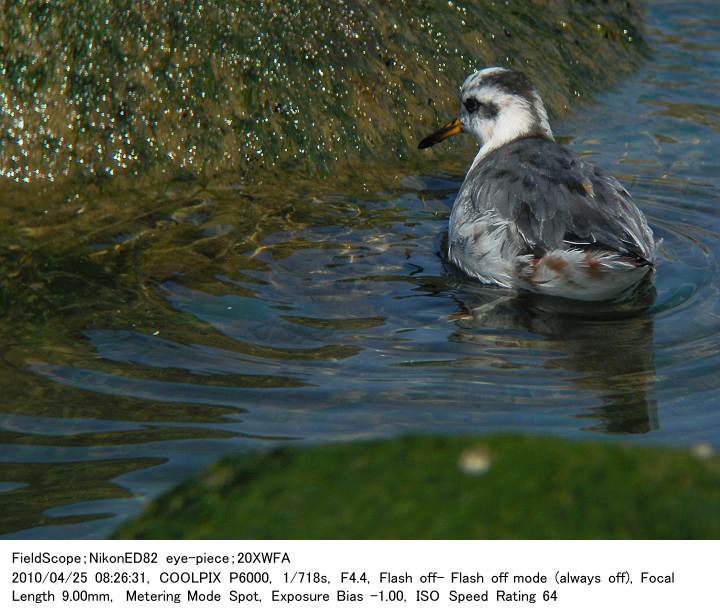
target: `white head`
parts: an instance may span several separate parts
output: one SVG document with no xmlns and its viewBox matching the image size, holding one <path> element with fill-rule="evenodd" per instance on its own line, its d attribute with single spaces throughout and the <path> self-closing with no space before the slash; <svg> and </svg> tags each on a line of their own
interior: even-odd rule
<svg viewBox="0 0 720 616">
<path fill-rule="evenodd" d="M 540 97 L 529 78 L 522 72 L 505 68 L 494 67 L 484 69 L 469 76 L 462 85 L 460 93 L 460 116 L 420 143 L 420 148 L 428 147 L 460 132 L 465 132 L 473 135 L 481 148 L 477 160 L 493 150 L 518 138 L 535 136 L 549 139 L 553 138 L 546 111 Z"/>
</svg>

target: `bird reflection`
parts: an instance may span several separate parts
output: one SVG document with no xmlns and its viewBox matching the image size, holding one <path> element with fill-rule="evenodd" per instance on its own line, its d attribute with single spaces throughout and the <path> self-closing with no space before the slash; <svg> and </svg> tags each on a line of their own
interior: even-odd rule
<svg viewBox="0 0 720 616">
<path fill-rule="evenodd" d="M 512 294 L 476 283 L 449 271 L 451 294 L 460 308 L 452 317 L 458 328 L 453 335 L 468 342 L 468 335 L 478 343 L 487 345 L 489 340 L 500 340 L 496 344 L 504 344 L 507 339 L 501 333 L 516 334 L 519 330 L 542 336 L 540 343 L 531 337 L 519 343 L 529 346 L 541 346 L 545 357 L 543 368 L 571 372 L 568 385 L 593 392 L 602 403 L 578 416 L 598 420 L 590 430 L 611 433 L 644 433 L 659 429 L 656 400 L 653 385 L 655 378 L 653 347 L 653 316 L 648 309 L 654 304 L 656 293 L 651 281 L 635 290 L 631 297 L 614 304 L 583 302 L 528 293 Z"/>
</svg>

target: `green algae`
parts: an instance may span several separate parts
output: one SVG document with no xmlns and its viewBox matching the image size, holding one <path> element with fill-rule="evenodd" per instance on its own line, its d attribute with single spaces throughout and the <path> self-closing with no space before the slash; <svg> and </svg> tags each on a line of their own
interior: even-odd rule
<svg viewBox="0 0 720 616">
<path fill-rule="evenodd" d="M 69 178 L 105 178 L 120 175 L 146 179 L 169 177 L 211 177 L 226 173 L 245 177 L 276 168 L 323 174 L 338 163 L 405 159 L 413 152 L 418 136 L 455 111 L 457 86 L 470 70 L 493 64 L 521 67 L 534 77 L 550 109 L 557 114 L 634 67 L 645 49 L 638 31 L 639 16 L 635 4 L 621 1 L 513 0 L 471 3 L 433 1 L 392 3 L 333 0 L 321 3 L 286 1 L 235 2 L 216 0 L 166 3 L 95 0 L 9 0 L 3 4 L 0 34 L 0 175 L 8 181 L 31 182 Z"/>
<path fill-rule="evenodd" d="M 154 502 L 139 519 L 129 523 L 116 534 L 117 538 L 212 539 L 572 539 L 590 538 L 705 539 L 720 537 L 720 458 L 698 459 L 686 452 L 590 443 L 570 443 L 555 439 L 498 436 L 483 439 L 469 438 L 415 437 L 379 442 L 275 450 L 269 453 L 228 458 Z"/>
</svg>

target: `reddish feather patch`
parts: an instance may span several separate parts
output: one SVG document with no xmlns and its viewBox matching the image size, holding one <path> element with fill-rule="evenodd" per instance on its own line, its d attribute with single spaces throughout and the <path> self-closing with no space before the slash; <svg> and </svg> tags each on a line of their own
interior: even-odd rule
<svg viewBox="0 0 720 616">
<path fill-rule="evenodd" d="M 588 268 L 588 273 L 591 278 L 598 279 L 603 277 L 606 273 L 601 263 L 590 254 L 584 256 L 584 261 Z"/>
<path fill-rule="evenodd" d="M 552 255 L 551 256 L 547 256 L 541 259 L 541 263 L 546 267 L 551 270 L 559 274 L 563 272 L 567 265 L 567 261 L 558 256 Z"/>
</svg>

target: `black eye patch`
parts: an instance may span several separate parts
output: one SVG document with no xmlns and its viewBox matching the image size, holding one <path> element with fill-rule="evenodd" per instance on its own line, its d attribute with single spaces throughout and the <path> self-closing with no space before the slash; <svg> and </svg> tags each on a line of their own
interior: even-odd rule
<svg viewBox="0 0 720 616">
<path fill-rule="evenodd" d="M 499 110 L 496 104 L 489 102 L 486 103 L 478 101 L 476 98 L 470 97 L 463 101 L 463 104 L 468 113 L 473 113 L 478 111 L 483 115 L 490 118 L 496 116 Z"/>
<path fill-rule="evenodd" d="M 481 105 L 477 99 L 471 97 L 466 99 L 463 103 L 464 107 L 469 113 L 473 113 Z"/>
</svg>

